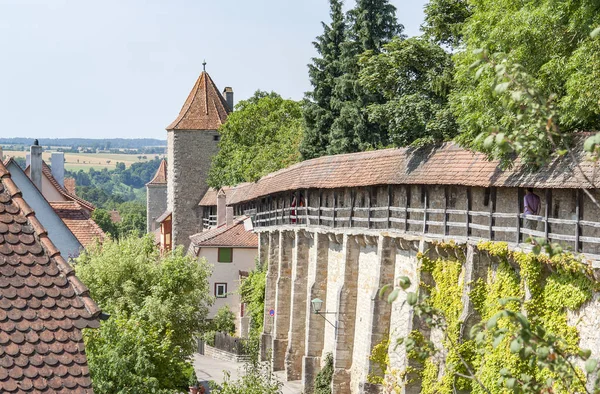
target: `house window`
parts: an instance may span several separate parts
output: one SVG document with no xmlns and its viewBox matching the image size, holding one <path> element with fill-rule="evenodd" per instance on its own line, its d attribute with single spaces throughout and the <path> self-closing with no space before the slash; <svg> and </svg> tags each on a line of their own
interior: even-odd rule
<svg viewBox="0 0 600 394">
<path fill-rule="evenodd" d="M 218 251 L 218 262 L 221 263 L 231 263 L 232 261 L 232 257 L 233 253 L 232 252 L 232 248 L 219 248 Z"/>
<path fill-rule="evenodd" d="M 216 298 L 227 298 L 227 283 L 215 283 L 215 287 L 214 294 Z"/>
</svg>

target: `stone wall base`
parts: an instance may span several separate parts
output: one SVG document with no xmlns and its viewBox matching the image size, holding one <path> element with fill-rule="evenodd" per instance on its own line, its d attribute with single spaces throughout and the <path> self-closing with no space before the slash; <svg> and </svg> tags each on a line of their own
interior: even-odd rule
<svg viewBox="0 0 600 394">
<path fill-rule="evenodd" d="M 314 391 L 314 382 L 317 375 L 321 368 L 321 358 L 312 356 L 304 356 L 303 359 L 303 363 L 302 382 L 304 389 L 304 394 L 312 394 Z"/>
<path fill-rule="evenodd" d="M 234 362 L 241 362 L 248 361 L 251 357 L 247 355 L 238 355 L 219 349 L 213 347 L 206 344 L 204 346 L 204 354 L 215 359 Z"/>
</svg>

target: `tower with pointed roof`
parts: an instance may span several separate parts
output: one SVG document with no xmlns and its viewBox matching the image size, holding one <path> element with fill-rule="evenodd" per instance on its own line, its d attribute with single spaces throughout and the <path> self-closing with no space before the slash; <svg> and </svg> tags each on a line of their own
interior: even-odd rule
<svg viewBox="0 0 600 394">
<path fill-rule="evenodd" d="M 163 159 L 160 164 L 158 169 L 151 181 L 146 184 L 147 194 L 147 232 L 149 233 L 155 230 L 157 225 L 156 220 L 158 218 L 167 210 L 167 163 L 165 159 Z"/>
<path fill-rule="evenodd" d="M 231 111 L 232 99 L 228 101 L 220 92 L 207 72 L 203 70 L 182 107 L 178 116 L 167 128 L 167 210 L 172 216 L 172 245 L 182 245 L 187 249 L 190 241 L 188 237 L 201 231 L 201 219 L 198 204 L 208 188 L 207 179 L 212 157 L 218 152 L 219 133 L 218 129 L 226 120 L 228 115 Z M 226 88 L 224 92 L 226 96 L 232 95 L 231 88 Z"/>
</svg>

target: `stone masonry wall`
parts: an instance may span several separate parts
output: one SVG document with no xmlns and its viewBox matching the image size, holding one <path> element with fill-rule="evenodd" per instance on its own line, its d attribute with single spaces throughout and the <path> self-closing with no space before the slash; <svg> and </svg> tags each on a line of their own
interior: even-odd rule
<svg viewBox="0 0 600 394">
<path fill-rule="evenodd" d="M 173 228 L 173 244 L 177 246 L 183 245 L 186 250 L 189 245 L 189 236 L 201 231 L 202 225 L 198 204 L 208 188 L 206 181 L 212 158 L 218 151 L 218 143 L 214 138 L 220 134 L 214 130 L 179 130 L 167 132 L 167 209 L 172 212 Z"/>
<path fill-rule="evenodd" d="M 146 187 L 147 189 L 147 232 L 149 233 L 156 229 L 155 220 L 167 210 L 167 186 L 150 185 Z"/>
</svg>

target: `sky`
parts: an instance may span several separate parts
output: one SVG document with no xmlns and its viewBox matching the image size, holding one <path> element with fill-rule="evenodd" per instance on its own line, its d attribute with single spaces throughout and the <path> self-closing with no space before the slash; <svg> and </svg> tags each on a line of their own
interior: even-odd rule
<svg viewBox="0 0 600 394">
<path fill-rule="evenodd" d="M 165 127 L 175 118 L 202 69 L 202 61 L 207 60 L 206 68 L 220 90 L 227 86 L 233 87 L 235 101 L 248 98 L 257 90 L 274 91 L 286 98 L 301 99 L 310 86 L 306 66 L 316 54 L 311 41 L 322 32 L 321 21 L 330 21 L 328 0 L 102 0 L 0 0 L 0 116 L 2 137 L 61 138 L 166 138 Z M 391 0 L 398 10 L 397 15 L 408 36 L 418 35 L 426 0 Z M 354 6 L 354 0 L 346 0 L 345 8 Z"/>
</svg>

